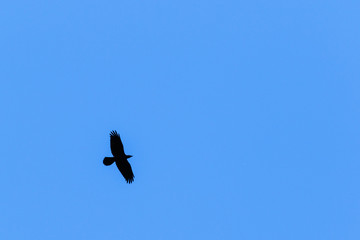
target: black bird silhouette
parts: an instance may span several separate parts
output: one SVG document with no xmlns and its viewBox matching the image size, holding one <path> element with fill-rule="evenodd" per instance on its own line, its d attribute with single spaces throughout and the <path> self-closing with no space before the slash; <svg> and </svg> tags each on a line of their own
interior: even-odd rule
<svg viewBox="0 0 360 240">
<path fill-rule="evenodd" d="M 111 165 L 115 162 L 117 167 L 125 179 L 127 183 L 132 183 L 134 180 L 134 174 L 133 174 L 131 166 L 127 159 L 132 157 L 132 155 L 126 155 L 124 151 L 124 149 L 120 136 L 117 132 L 118 131 L 111 131 L 110 136 L 110 143 L 111 151 L 114 157 L 105 157 L 103 161 L 103 164 L 107 166 Z"/>
</svg>

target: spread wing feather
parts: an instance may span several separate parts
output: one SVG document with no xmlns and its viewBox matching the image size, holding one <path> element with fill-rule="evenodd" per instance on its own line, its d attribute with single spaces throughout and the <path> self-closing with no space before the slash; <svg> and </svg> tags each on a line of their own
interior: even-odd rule
<svg viewBox="0 0 360 240">
<path fill-rule="evenodd" d="M 116 164 L 119 170 L 125 179 L 127 183 L 132 183 L 134 180 L 134 175 L 132 171 L 132 169 L 130 163 L 126 160 L 122 160 L 124 161 L 116 161 Z"/>
<path fill-rule="evenodd" d="M 120 136 L 117 132 L 118 131 L 111 131 L 110 136 L 110 143 L 111 151 L 114 157 L 120 157 L 125 155 L 124 150 L 124 149 Z"/>
</svg>

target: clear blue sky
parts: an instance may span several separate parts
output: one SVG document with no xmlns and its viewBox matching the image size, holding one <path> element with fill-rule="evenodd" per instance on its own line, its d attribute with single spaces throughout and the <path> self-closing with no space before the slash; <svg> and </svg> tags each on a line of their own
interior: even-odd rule
<svg viewBox="0 0 360 240">
<path fill-rule="evenodd" d="M 1 117 L 0 152 L 1 156 L 0 177 L 0 239 L 60 239 L 193 240 L 251 240 L 360 239 L 360 32 L 359 1 L 279 1 L 214 1 L 210 0 L 108 1 L 28 1 L 3 1 L 0 8 L 0 101 Z M 104 156 L 111 156 L 108 133 L 115 129 L 121 134 L 127 154 L 135 155 L 130 159 L 135 175 L 135 183 L 127 185 L 115 166 L 106 167 L 102 163 Z"/>
</svg>

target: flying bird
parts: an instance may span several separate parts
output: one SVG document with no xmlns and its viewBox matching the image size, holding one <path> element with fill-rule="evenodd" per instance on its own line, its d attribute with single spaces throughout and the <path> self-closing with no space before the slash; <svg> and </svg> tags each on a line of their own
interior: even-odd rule
<svg viewBox="0 0 360 240">
<path fill-rule="evenodd" d="M 111 131 L 110 134 L 110 144 L 111 150 L 113 157 L 105 157 L 103 161 L 103 165 L 109 166 L 115 162 L 119 170 L 125 179 L 127 183 L 132 183 L 134 180 L 134 174 L 133 174 L 131 166 L 127 159 L 132 157 L 132 155 L 127 155 L 125 154 L 123 145 L 120 136 L 117 132 L 118 131 Z"/>
</svg>

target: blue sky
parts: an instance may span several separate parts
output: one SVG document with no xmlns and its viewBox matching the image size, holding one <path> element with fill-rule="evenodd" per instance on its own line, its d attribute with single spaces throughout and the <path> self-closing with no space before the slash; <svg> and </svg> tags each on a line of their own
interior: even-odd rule
<svg viewBox="0 0 360 240">
<path fill-rule="evenodd" d="M 302 239 L 360 239 L 360 149 L 359 73 L 360 55 L 359 1 L 351 1 L 136 1 L 5 1 L 0 8 L 0 68 L 1 150 L 0 184 L 2 195 L 0 199 L 0 239 L 210 239 Z M 135 176 L 134 184 L 127 185 L 115 166 L 105 167 L 101 160 L 110 154 L 109 133 L 113 129 L 121 134 L 127 154 L 135 155 L 130 160 Z"/>
</svg>

